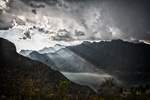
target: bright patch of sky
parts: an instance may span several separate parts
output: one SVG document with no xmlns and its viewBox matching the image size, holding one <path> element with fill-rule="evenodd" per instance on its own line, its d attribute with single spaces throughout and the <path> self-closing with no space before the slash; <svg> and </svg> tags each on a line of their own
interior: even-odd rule
<svg viewBox="0 0 150 100">
<path fill-rule="evenodd" d="M 55 44 L 70 45 L 74 45 L 79 44 L 86 40 L 93 41 L 119 39 L 131 41 L 138 40 L 145 40 L 149 41 L 150 36 L 149 27 L 149 18 L 150 14 L 146 13 L 150 11 L 145 7 L 150 5 L 147 3 L 142 2 L 146 6 L 141 6 L 137 5 L 142 3 L 141 2 L 129 2 L 125 1 L 119 2 L 115 2 L 99 0 L 86 0 L 83 2 L 79 0 L 75 1 L 59 0 L 55 1 L 51 0 L 48 2 L 45 0 L 32 1 L 28 0 L 12 0 L 10 3 L 9 0 L 0 0 L 0 11 L 2 8 L 2 12 L 0 12 L 0 37 L 6 38 L 14 43 L 17 47 L 17 51 L 24 49 L 38 50 L 42 48 L 47 47 L 54 46 Z M 129 9 L 133 6 L 133 11 Z"/>
<path fill-rule="evenodd" d="M 0 0 L 0 9 L 8 9 L 8 8 L 6 4 L 10 1 L 8 0 Z"/>
<path fill-rule="evenodd" d="M 2 37 L 6 39 L 7 39 L 15 44 L 18 52 L 20 52 L 22 50 L 39 50 L 45 47 L 52 47 L 57 44 L 66 45 L 64 46 L 75 45 L 80 44 L 84 41 L 80 40 L 67 42 L 63 41 L 53 41 L 49 40 L 48 36 L 46 34 L 42 34 L 36 30 L 35 30 L 31 32 L 32 36 L 32 38 L 30 39 L 25 39 L 27 40 L 21 39 L 18 38 L 22 37 L 24 30 L 22 29 L 16 28 L 11 29 L 6 31 L 0 31 L 0 37 Z"/>
</svg>

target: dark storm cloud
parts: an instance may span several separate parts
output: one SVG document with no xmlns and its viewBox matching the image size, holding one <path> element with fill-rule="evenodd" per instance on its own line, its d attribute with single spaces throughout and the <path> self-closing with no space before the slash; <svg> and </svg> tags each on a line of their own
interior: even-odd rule
<svg viewBox="0 0 150 100">
<path fill-rule="evenodd" d="M 13 27 L 13 20 L 15 19 L 18 24 L 26 24 L 21 20 L 16 16 L 22 13 L 25 13 L 23 12 L 27 10 L 23 8 L 25 7 L 21 5 L 19 5 L 20 3 L 20 1 L 15 1 L 18 3 L 14 3 L 14 0 L 9 0 L 9 1 L 7 4 L 6 2 L 7 8 L 4 8 L 0 10 L 0 30 L 8 30 L 8 29 Z"/>
<path fill-rule="evenodd" d="M 38 4 L 30 3 L 30 6 L 34 8 L 44 8 L 46 6 L 43 4 Z"/>
<path fill-rule="evenodd" d="M 58 31 L 55 37 L 53 37 L 53 40 L 60 41 L 72 41 L 72 38 L 70 32 L 65 29 L 62 29 L 58 30 Z"/>
<path fill-rule="evenodd" d="M 30 32 L 31 31 L 27 30 L 23 32 L 23 36 L 18 39 L 25 39 L 23 40 L 30 39 L 31 39 Z"/>
<path fill-rule="evenodd" d="M 33 3 L 34 2 L 44 3 L 49 5 L 52 6 L 53 6 L 61 2 L 61 0 L 20 0 L 26 4 L 32 6 L 30 7 L 40 8 L 44 8 L 46 6 L 42 4 L 40 4 L 38 5 Z M 32 2 L 32 3 L 31 3 L 31 2 Z"/>
<path fill-rule="evenodd" d="M 6 21 L 2 19 L 0 19 L 0 30 L 9 30 L 7 29 L 12 28 L 11 21 Z"/>
<path fill-rule="evenodd" d="M 150 39 L 150 35 L 146 33 L 150 30 L 150 12 L 149 14 L 150 8 L 150 1 L 146 0 L 123 0 L 116 0 L 116 2 L 114 1 L 103 1 L 102 10 L 103 21 L 105 21 L 108 25 L 113 26 L 114 26 L 120 29 L 123 33 L 124 38 L 128 38 L 130 37 L 138 39 Z"/>
<path fill-rule="evenodd" d="M 78 36 L 85 36 L 84 32 L 76 30 L 75 31 L 75 35 Z"/>
<path fill-rule="evenodd" d="M 4 11 L 0 11 L 0 29 L 7 29 L 12 27 L 12 20 L 15 18 L 18 24 L 24 25 L 26 23 L 36 23 L 35 19 L 31 19 L 32 16 L 42 14 L 46 16 L 51 16 L 54 18 L 58 18 L 63 20 L 63 28 L 62 25 L 59 29 L 55 30 L 56 36 L 57 37 L 53 37 L 53 40 L 60 40 L 64 41 L 68 40 L 72 40 L 73 36 L 81 36 L 86 37 L 83 39 L 99 40 L 97 39 L 106 40 L 115 39 L 117 38 L 130 40 L 131 38 L 137 40 L 137 39 L 142 40 L 150 40 L 150 12 L 149 14 L 150 8 L 150 1 L 148 0 L 10 0 L 10 1 L 7 5 L 10 9 L 5 10 L 5 13 Z M 57 33 L 58 30 L 64 28 L 68 31 L 62 36 L 58 33 L 60 32 Z M 22 15 L 27 19 L 24 21 L 18 18 L 18 15 Z M 68 21 L 70 23 L 69 24 L 64 21 L 64 19 Z M 81 30 L 81 32 L 75 32 L 75 30 Z M 76 24 L 79 24 L 75 26 L 72 26 Z M 68 34 L 67 32 L 69 32 L 69 36 Z M 39 10 L 42 9 L 44 10 Z M 46 30 L 48 29 L 43 29 Z"/>
<path fill-rule="evenodd" d="M 34 9 L 33 8 L 32 13 L 37 14 L 37 11 Z"/>
<path fill-rule="evenodd" d="M 89 3 L 89 5 L 86 4 L 82 6 L 86 8 L 87 8 L 86 5 L 90 8 L 90 2 L 92 6 L 93 3 L 93 7 L 101 8 L 100 15 L 101 13 L 101 17 L 97 20 L 99 24 L 100 23 L 104 23 L 103 24 L 101 27 L 97 27 L 99 28 L 99 31 L 103 32 L 101 35 L 102 38 L 107 39 L 111 39 L 113 34 L 112 33 L 107 30 L 109 30 L 108 26 L 110 27 L 114 27 L 118 28 L 121 32 L 121 37 L 119 38 L 125 39 L 129 39 L 131 38 L 149 40 L 150 38 L 150 34 L 148 34 L 148 32 L 150 29 L 150 1 L 148 0 L 83 0 Z M 87 19 L 83 19 L 79 21 L 81 21 L 83 26 L 87 29 L 88 28 L 88 24 L 86 23 Z M 76 2 L 79 4 L 83 2 L 83 1 L 79 0 L 78 0 L 71 1 Z M 77 9 L 76 8 L 77 13 L 81 13 L 82 11 L 83 10 Z M 94 39 L 97 37 L 93 38 L 94 37 L 94 35 L 90 37 Z M 96 32 L 95 30 L 94 34 Z"/>
<path fill-rule="evenodd" d="M 6 14 L 1 11 L 0 12 L 0 30 L 7 30 L 12 27 L 12 16 L 8 14 Z"/>
</svg>

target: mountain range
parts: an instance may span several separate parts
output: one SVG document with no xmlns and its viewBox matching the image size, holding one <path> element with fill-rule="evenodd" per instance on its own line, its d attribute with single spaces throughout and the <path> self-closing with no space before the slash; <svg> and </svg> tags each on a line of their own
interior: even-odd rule
<svg viewBox="0 0 150 100">
<path fill-rule="evenodd" d="M 83 72 L 96 73 L 105 73 L 114 77 L 122 83 L 126 85 L 134 84 L 138 84 L 149 83 L 150 81 L 149 75 L 150 67 L 150 58 L 149 60 L 150 54 L 150 45 L 139 42 L 133 43 L 121 40 L 114 40 L 110 41 L 104 41 L 96 42 L 90 43 L 92 42 L 85 41 L 81 44 L 72 46 L 67 46 L 57 45 L 53 47 L 45 48 L 41 50 L 37 51 L 33 51 L 25 55 L 22 50 L 20 53 L 21 54 L 30 58 L 34 60 L 40 61 L 47 65 L 52 67 L 54 70 L 58 70 L 62 72 L 68 72 L 79 73 Z"/>
<path fill-rule="evenodd" d="M 21 55 L 16 52 L 16 48 L 14 44 L 7 40 L 2 38 L 0 38 L 0 81 L 1 79 L 0 86 L 0 96 L 13 96 L 13 95 L 18 93 L 18 91 L 22 91 L 20 89 L 25 88 L 21 85 L 25 86 L 27 86 L 24 84 L 28 84 L 30 88 L 30 86 L 34 86 L 35 89 L 41 89 L 46 85 L 44 84 L 49 84 L 48 86 L 50 85 L 55 92 L 56 88 L 56 85 L 59 84 L 60 81 L 69 81 L 65 76 L 58 71 L 51 69 L 51 67 L 44 64 L 38 61 L 31 60 L 30 58 L 25 57 Z M 80 90 L 80 93 L 87 93 L 87 91 L 90 91 L 91 95 L 92 94 L 96 93 L 89 87 L 85 85 L 80 85 L 73 82 L 71 82 L 71 87 L 72 87 L 69 92 L 72 93 L 78 93 Z M 20 85 L 22 87 L 18 88 Z M 22 82 L 24 83 L 19 83 Z"/>
</svg>

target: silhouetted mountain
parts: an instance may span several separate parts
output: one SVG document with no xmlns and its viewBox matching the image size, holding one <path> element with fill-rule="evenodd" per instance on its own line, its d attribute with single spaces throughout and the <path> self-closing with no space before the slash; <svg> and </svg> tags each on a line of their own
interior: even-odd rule
<svg viewBox="0 0 150 100">
<path fill-rule="evenodd" d="M 121 40 L 113 40 L 110 42 L 103 42 L 105 41 L 91 43 L 89 44 L 83 44 L 75 46 L 71 46 L 67 47 L 69 50 L 75 53 L 79 56 L 83 58 L 87 61 L 92 64 L 99 69 L 101 69 L 105 72 L 117 77 L 118 79 L 123 80 L 124 80 L 129 83 L 136 83 L 150 82 L 150 77 L 149 79 L 150 73 L 149 75 L 150 67 L 150 58 L 149 60 L 150 54 L 150 46 L 147 44 L 140 43 L 136 44 L 128 42 L 125 42 Z"/>
<path fill-rule="evenodd" d="M 56 52 L 54 51 L 56 50 L 51 47 L 47 48 L 47 47 L 44 48 L 43 49 L 38 51 L 38 52 L 42 54 L 45 53 L 51 53 Z"/>
<path fill-rule="evenodd" d="M 91 43 L 88 41 L 84 41 L 81 43 L 86 45 L 87 43 L 87 45 Z"/>
<path fill-rule="evenodd" d="M 74 46 L 69 46 L 58 50 L 53 53 L 46 53 L 41 56 L 45 55 L 48 57 L 45 59 L 49 59 L 55 64 L 46 63 L 47 65 L 51 65 L 51 66 L 55 65 L 55 69 L 60 70 L 58 71 L 78 72 L 92 72 L 103 71 L 118 78 L 119 79 L 128 83 L 136 83 L 149 82 L 150 80 L 149 76 L 150 76 L 149 72 L 150 70 L 150 58 L 149 60 L 150 54 L 150 47 L 148 44 L 140 43 L 135 43 L 127 42 L 120 40 L 114 40 L 110 41 L 106 41 L 96 42 L 91 43 L 85 40 L 82 44 Z M 38 61 L 42 61 L 44 63 L 40 58 L 41 57 L 38 57 Z M 33 59 L 30 55 L 32 54 L 28 55 Z"/>
<path fill-rule="evenodd" d="M 140 42 L 139 40 L 135 40 L 131 41 L 132 43 L 139 44 L 144 44 L 144 42 Z"/>
<path fill-rule="evenodd" d="M 75 72 L 87 72 L 87 71 L 89 72 L 93 70 L 94 68 L 94 66 L 93 65 L 89 63 L 85 60 L 80 57 L 73 52 L 72 52 L 66 48 L 62 48 L 57 51 L 53 53 L 47 53 L 41 54 L 36 51 L 31 52 L 28 56 L 29 57 L 34 60 L 37 60 L 42 62 L 49 66 L 52 66 L 52 68 L 60 71 Z"/>
<path fill-rule="evenodd" d="M 150 70 L 150 58 L 149 60 L 150 54 L 150 46 L 146 44 L 134 44 L 129 42 L 125 42 L 121 40 L 113 40 L 110 42 L 102 42 L 87 44 L 82 44 L 80 45 L 67 47 L 67 48 L 75 53 L 81 57 L 85 59 L 97 67 L 101 69 L 115 69 L 120 70 L 145 71 Z"/>
<path fill-rule="evenodd" d="M 28 56 L 33 50 L 21 50 L 20 53 L 21 54 L 24 56 Z"/>
<path fill-rule="evenodd" d="M 17 53 L 15 45 L 7 40 L 0 38 L 0 68 L 1 66 L 0 73 L 0 95 L 8 96 L 12 96 L 15 91 L 17 91 L 16 85 L 18 85 L 20 81 L 17 80 L 23 79 L 30 78 L 30 80 L 29 82 L 33 81 L 35 88 L 39 88 L 40 89 L 46 84 L 50 84 L 54 89 L 54 91 L 56 87 L 55 87 L 59 82 L 60 81 L 68 81 L 68 79 L 59 72 L 54 70 L 49 67 L 38 61 L 30 60 L 32 59 L 23 56 Z M 71 82 L 71 84 L 72 88 L 71 88 L 70 92 L 74 93 L 78 93 L 79 90 L 81 94 L 82 93 L 86 93 L 88 91 L 90 91 L 90 93 L 94 93 L 94 91 L 90 88 L 87 86 L 80 85 L 73 82 Z M 33 53 L 37 53 L 38 54 L 37 52 L 33 52 Z M 42 57 L 41 58 L 42 60 Z"/>
<path fill-rule="evenodd" d="M 31 52 L 28 56 L 30 58 L 34 60 L 36 60 L 42 62 L 47 65 L 50 66 L 52 67 L 50 68 L 57 69 L 57 67 L 56 67 L 54 62 L 46 55 L 48 54 L 41 54 L 36 51 Z"/>
<path fill-rule="evenodd" d="M 46 48 L 48 47 L 46 47 L 38 51 L 38 52 L 42 54 L 47 53 L 54 53 L 60 49 L 63 48 L 65 48 L 65 46 L 58 44 L 57 44 L 53 47 Z"/>
</svg>

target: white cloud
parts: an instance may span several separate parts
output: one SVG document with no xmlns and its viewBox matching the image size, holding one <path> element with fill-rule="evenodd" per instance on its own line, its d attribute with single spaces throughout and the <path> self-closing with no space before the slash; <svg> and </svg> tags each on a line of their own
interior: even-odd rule
<svg viewBox="0 0 150 100">
<path fill-rule="evenodd" d="M 7 2 L 8 4 L 9 0 L 1 0 L 0 3 L 0 9 L 8 9 L 10 7 L 7 7 Z"/>
<path fill-rule="evenodd" d="M 61 41 L 57 42 L 59 41 L 51 41 L 53 40 L 49 39 L 49 35 L 45 34 L 42 34 L 36 30 L 31 31 L 31 34 L 32 38 L 30 39 L 25 39 L 27 40 L 22 39 L 18 39 L 23 35 L 23 31 L 25 30 L 21 29 L 15 28 L 13 29 L 12 29 L 5 31 L 0 31 L 0 37 L 2 37 L 9 40 L 15 44 L 18 52 L 20 52 L 22 50 L 39 50 L 45 47 L 51 47 L 57 44 L 60 44 L 68 46 L 70 45 L 74 45 L 82 43 L 82 41 L 78 40 L 80 41 L 70 41 L 72 42 Z"/>
<path fill-rule="evenodd" d="M 28 49 L 38 49 L 44 46 L 50 45 L 56 43 L 64 43 L 64 44 L 75 43 L 75 41 L 94 40 L 92 41 L 99 40 L 124 39 L 131 39 L 131 37 L 135 39 L 138 39 L 143 38 L 141 39 L 148 38 L 149 40 L 149 33 L 146 29 L 148 28 L 148 24 L 145 29 L 143 26 L 140 27 L 141 24 L 134 25 L 135 18 L 138 24 L 139 23 L 143 21 L 143 23 L 149 22 L 143 19 L 141 20 L 137 18 L 134 15 L 124 4 L 124 2 L 120 3 L 116 2 L 117 3 L 114 3 L 110 1 L 97 1 L 85 0 L 84 2 L 80 1 L 71 1 L 73 2 L 63 0 L 59 0 L 56 2 L 52 1 L 48 3 L 46 2 L 48 1 L 43 1 L 41 0 L 40 2 L 27 0 L 22 2 L 21 0 L 14 0 L 9 4 L 11 9 L 7 9 L 5 13 L 0 13 L 1 15 L 0 21 L 3 23 L 0 23 L 0 28 L 5 29 L 10 28 L 13 24 L 13 28 L 9 31 L 9 35 L 7 30 L 5 33 L 4 31 L 3 36 L 12 40 L 20 46 L 18 50 L 22 49 L 23 48 L 20 43 L 27 43 L 29 46 L 24 47 L 24 49 L 27 49 L 27 47 L 31 47 Z M 15 34 L 11 33 L 10 31 L 17 29 L 15 28 L 22 30 L 22 31 L 29 30 L 31 34 L 31 39 L 22 40 L 18 40 L 19 37 L 23 37 L 24 34 L 21 32 L 19 32 Z M 69 33 L 69 36 L 58 36 L 58 31 L 64 29 Z M 0 1 L 2 2 L 0 6 L 5 8 L 7 5 L 6 1 L 2 0 Z M 41 4 L 45 6 L 43 7 L 34 7 L 30 5 L 31 3 L 36 6 Z M 140 13 L 134 8 L 139 7 L 135 5 L 134 6 L 134 7 L 133 11 L 137 12 L 137 13 L 134 14 L 137 15 Z M 76 33 L 76 29 L 78 32 L 82 32 L 85 34 L 81 36 L 80 36 Z M 33 13 L 32 10 L 35 10 L 37 14 Z M 138 31 L 142 33 L 136 34 Z M 145 33 L 141 34 L 146 30 L 146 35 Z M 130 15 L 128 17 L 126 13 Z M 140 18 L 144 18 L 142 15 Z M 69 43 L 66 42 L 68 39 Z M 131 18 L 129 17 L 131 14 Z M 33 46 L 30 44 L 34 44 Z M 44 45 L 42 44 L 45 43 Z"/>
</svg>

